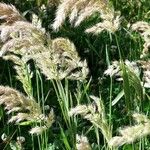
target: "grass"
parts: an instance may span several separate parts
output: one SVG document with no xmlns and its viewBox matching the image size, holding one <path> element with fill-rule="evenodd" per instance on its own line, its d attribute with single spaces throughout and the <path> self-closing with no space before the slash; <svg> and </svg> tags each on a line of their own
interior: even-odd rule
<svg viewBox="0 0 150 150">
<path fill-rule="evenodd" d="M 0 89 L 0 133 L 1 137 L 0 142 L 0 149 L 9 150 L 21 150 L 25 149 L 38 150 L 116 150 L 148 150 L 150 146 L 150 124 L 149 113 L 150 109 L 149 82 L 149 53 L 148 49 L 150 29 L 149 18 L 149 2 L 146 0 L 136 2 L 129 0 L 124 1 L 118 0 L 110 0 L 110 4 L 99 6 L 92 1 L 93 5 L 88 7 L 94 11 L 75 28 L 74 25 L 82 14 L 86 3 L 81 8 L 82 2 L 62 6 L 69 10 L 65 15 L 66 20 L 62 22 L 56 32 L 55 14 L 60 2 L 43 0 L 33 1 L 15 1 L 3 0 L 4 3 L 11 3 L 17 7 L 28 22 L 13 19 L 13 16 L 17 12 L 11 6 L 0 4 L 1 31 L 0 44 L 2 54 L 0 70 L 0 80 L 1 84 Z M 118 30 L 114 28 L 112 20 L 99 15 L 97 8 L 105 9 L 100 13 L 107 15 L 114 14 L 113 22 L 118 15 L 119 10 L 121 18 Z M 70 14 L 74 7 L 72 6 L 76 6 L 81 15 L 75 17 L 73 22 L 69 21 Z M 99 33 L 86 33 L 85 30 L 100 24 L 97 23 L 102 23 L 97 30 L 104 30 Z M 139 21 L 142 21 L 146 23 L 133 29 L 133 24 Z M 32 14 L 36 15 L 39 20 L 33 20 Z M 36 22 L 35 27 L 29 22 Z M 8 47 L 10 40 L 13 44 Z M 8 26 L 11 30 L 11 33 L 8 32 Z M 112 11 L 113 7 L 115 11 L 115 15 Z M 19 20 L 21 15 L 18 15 Z M 42 5 L 45 6 L 44 10 Z"/>
</svg>

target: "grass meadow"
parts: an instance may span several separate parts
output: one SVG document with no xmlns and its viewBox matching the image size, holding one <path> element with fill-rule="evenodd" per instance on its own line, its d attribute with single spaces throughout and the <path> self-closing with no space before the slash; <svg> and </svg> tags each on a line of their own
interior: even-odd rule
<svg viewBox="0 0 150 150">
<path fill-rule="evenodd" d="M 150 63 L 149 59 L 150 55 L 150 0 L 19 0 L 1 0 L 0 5 L 0 150 L 150 150 Z"/>
</svg>

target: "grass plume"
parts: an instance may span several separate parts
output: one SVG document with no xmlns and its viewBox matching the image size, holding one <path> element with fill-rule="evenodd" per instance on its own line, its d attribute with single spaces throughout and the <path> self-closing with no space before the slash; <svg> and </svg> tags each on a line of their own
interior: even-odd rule
<svg viewBox="0 0 150 150">
<path fill-rule="evenodd" d="M 62 25 L 67 17 L 68 15 L 69 17 L 70 23 L 75 27 L 79 26 L 81 23 L 82 22 L 96 12 L 99 13 L 103 21 L 87 29 L 86 28 L 86 32 L 91 32 L 97 34 L 104 30 L 107 30 L 111 32 L 115 32 L 119 27 L 120 23 L 120 18 L 118 14 L 117 16 L 115 12 L 114 11 L 113 6 L 112 8 L 107 0 L 78 0 L 80 1 L 74 0 L 62 0 L 60 4 L 57 9 L 56 14 L 55 20 L 52 26 L 54 30 L 58 30 Z"/>
<path fill-rule="evenodd" d="M 76 115 L 80 114 L 83 118 L 88 120 L 94 125 L 100 129 L 103 135 L 107 142 L 109 141 L 112 135 L 110 134 L 112 134 L 110 128 L 109 130 L 109 125 L 108 125 L 106 117 L 105 110 L 102 100 L 100 98 L 93 96 L 89 96 L 94 100 L 94 104 L 84 105 L 79 105 L 73 108 L 72 107 L 69 113 L 70 116 Z"/>
<path fill-rule="evenodd" d="M 8 121 L 9 123 L 14 122 L 17 124 L 23 125 L 24 124 L 38 124 L 37 126 L 32 128 L 30 132 L 32 134 L 39 134 L 43 131 L 47 129 L 51 126 L 54 121 L 54 115 L 52 110 L 48 115 L 49 116 L 45 116 L 45 114 L 43 114 L 39 104 L 32 98 L 32 99 L 24 95 L 18 91 L 12 88 L 3 86 L 0 86 L 0 105 L 4 104 L 5 109 L 7 112 L 7 114 L 12 114 L 12 116 Z"/>
<path fill-rule="evenodd" d="M 76 138 L 76 144 L 77 150 L 92 150 L 88 141 L 87 137 L 86 137 L 82 135 L 80 137 L 77 133 Z"/>
<path fill-rule="evenodd" d="M 16 8 L 12 5 L 9 5 L 4 3 L 0 3 L 0 19 L 5 21 L 5 24 L 11 24 L 15 22 L 20 20 L 20 21 L 25 19 L 20 14 Z"/>
<path fill-rule="evenodd" d="M 135 142 L 136 140 L 141 138 L 150 134 L 150 120 L 145 115 L 137 113 L 134 113 L 133 116 L 134 119 L 137 124 L 133 126 L 128 126 L 124 128 L 119 131 L 121 135 L 120 136 L 116 136 L 111 139 L 109 143 L 109 145 L 114 147 L 118 147 L 124 144 L 129 144 Z"/>
</svg>

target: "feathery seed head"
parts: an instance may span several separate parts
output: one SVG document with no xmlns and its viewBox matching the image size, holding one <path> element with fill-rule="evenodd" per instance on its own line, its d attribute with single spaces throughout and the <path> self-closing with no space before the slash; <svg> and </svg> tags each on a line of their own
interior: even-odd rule
<svg viewBox="0 0 150 150">
<path fill-rule="evenodd" d="M 49 114 L 47 116 L 44 114 L 42 114 L 42 111 L 39 104 L 33 99 L 29 98 L 25 96 L 21 93 L 14 89 L 9 87 L 0 86 L 0 105 L 2 105 L 3 104 L 8 114 L 13 113 L 15 114 L 9 119 L 8 123 L 14 122 L 18 124 L 23 124 L 27 122 L 40 124 L 41 125 L 39 128 L 43 129 L 42 131 L 47 129 L 51 126 L 54 121 L 54 113 L 52 109 Z M 35 129 L 31 130 L 32 132 L 30 133 L 34 133 Z M 39 130 L 38 133 L 40 132 Z"/>
<path fill-rule="evenodd" d="M 58 7 L 57 11 L 56 12 L 56 16 L 53 25 L 52 24 L 53 29 L 57 31 L 60 28 L 67 17 L 68 15 L 69 17 L 70 23 L 74 25 L 75 27 L 80 25 L 82 21 L 89 17 L 96 12 L 100 14 L 100 15 L 103 20 L 103 22 L 97 24 L 90 28 L 85 31 L 87 32 L 91 32 L 97 34 L 104 30 L 108 30 L 109 32 L 114 33 L 119 28 L 120 24 L 120 15 L 115 16 L 115 14 L 114 9 L 110 6 L 108 1 L 104 0 L 77 0 L 63 0 Z"/>
<path fill-rule="evenodd" d="M 81 61 L 79 56 L 73 43 L 71 42 L 67 39 L 62 38 L 58 38 L 51 41 L 50 49 L 47 49 L 43 50 L 43 52 L 32 55 L 30 55 L 32 60 L 33 59 L 36 63 L 36 64 L 41 70 L 44 75 L 49 79 L 60 79 L 66 78 L 76 80 L 85 79 L 89 71 L 87 65 L 86 61 Z"/>
<path fill-rule="evenodd" d="M 25 142 L 25 137 L 21 136 L 18 136 L 17 138 L 17 142 L 21 144 Z"/>
<path fill-rule="evenodd" d="M 4 3 L 0 3 L 0 18 L 1 20 L 5 20 L 6 24 L 11 24 L 15 22 L 20 20 L 24 20 L 24 19 L 13 5 L 9 5 Z"/>
<path fill-rule="evenodd" d="M 150 27 L 148 23 L 143 21 L 139 21 L 135 23 L 134 23 L 131 28 L 132 28 L 133 31 L 140 31 L 138 32 L 142 33 L 149 29 Z"/>
<path fill-rule="evenodd" d="M 116 136 L 112 138 L 109 142 L 109 145 L 114 147 L 118 147 L 121 146 L 126 143 L 129 144 L 133 142 L 142 137 L 146 136 L 150 134 L 150 121 L 145 115 L 136 113 L 134 114 L 133 115 L 134 119 L 136 120 L 137 124 L 133 126 L 129 126 L 125 128 L 121 129 L 120 128 L 120 132 L 119 130 L 121 136 Z"/>
<path fill-rule="evenodd" d="M 37 126 L 33 128 L 29 131 L 30 134 L 34 134 L 39 135 L 43 133 L 45 130 L 46 132 L 47 127 L 46 126 L 42 126 L 42 127 Z"/>
<path fill-rule="evenodd" d="M 76 138 L 76 146 L 77 150 L 91 150 L 91 148 L 89 143 L 87 137 L 86 137 L 82 135 L 80 137 L 77 133 Z"/>
<path fill-rule="evenodd" d="M 125 139 L 124 138 L 119 136 L 116 136 L 112 138 L 109 142 L 109 146 L 112 147 L 110 146 L 116 147 L 123 146 L 121 145 L 125 144 Z"/>
<path fill-rule="evenodd" d="M 137 123 L 150 123 L 149 121 L 150 121 L 146 115 L 137 113 L 135 113 L 132 115 L 134 119 Z"/>
<path fill-rule="evenodd" d="M 74 108 L 71 108 L 70 112 L 69 110 L 69 115 L 72 116 L 72 115 L 76 115 L 80 114 L 83 118 L 89 120 L 91 123 L 99 128 L 100 128 L 101 131 L 104 136 L 104 137 L 107 141 L 108 142 L 112 136 L 111 133 L 111 132 L 109 128 L 105 114 L 104 106 L 102 100 L 100 98 L 93 96 L 89 96 L 94 100 L 95 104 L 96 105 L 90 104 L 86 106 L 87 105 L 79 105 Z M 96 109 L 97 107 L 98 109 L 98 110 Z"/>
<path fill-rule="evenodd" d="M 80 106 L 76 106 L 76 107 L 71 109 L 69 112 L 69 116 L 78 115 L 79 114 L 83 115 L 83 116 L 89 112 L 88 107 L 85 105 L 78 105 Z"/>
</svg>

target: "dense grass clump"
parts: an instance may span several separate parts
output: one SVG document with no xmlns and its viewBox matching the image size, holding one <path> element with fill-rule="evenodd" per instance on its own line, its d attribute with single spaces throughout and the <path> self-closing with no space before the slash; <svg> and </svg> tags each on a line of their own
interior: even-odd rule
<svg viewBox="0 0 150 150">
<path fill-rule="evenodd" d="M 149 58 L 150 42 L 150 26 L 149 22 L 150 14 L 149 9 L 150 3 L 146 0 L 141 1 L 123 0 L 30 0 L 26 1 L 10 0 L 3 0 L 0 4 L 0 79 L 1 83 L 0 88 L 0 149 L 9 150 L 21 150 L 25 149 L 38 150 L 118 150 L 148 150 L 150 146 L 149 138 L 150 132 L 150 98 L 149 94 L 150 82 L 150 62 Z"/>
</svg>

